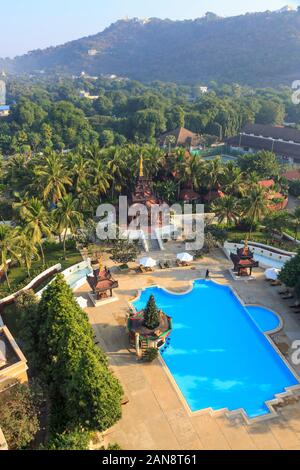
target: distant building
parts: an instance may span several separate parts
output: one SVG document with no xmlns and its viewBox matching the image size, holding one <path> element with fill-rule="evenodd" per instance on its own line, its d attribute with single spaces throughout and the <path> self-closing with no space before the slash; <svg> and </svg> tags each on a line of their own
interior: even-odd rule
<svg viewBox="0 0 300 470">
<path fill-rule="evenodd" d="M 263 150 L 270 151 L 277 155 L 281 160 L 282 162 L 300 164 L 300 130 L 294 129 L 290 127 L 277 126 L 254 124 L 247 124 L 239 135 L 227 139 L 226 142 L 230 148 L 244 152 L 253 153 Z"/>
<path fill-rule="evenodd" d="M 5 117 L 9 115 L 10 111 L 10 107 L 7 105 L 6 104 L 6 83 L 3 81 L 5 80 L 0 80 L 0 117 Z"/>
<path fill-rule="evenodd" d="M 200 86 L 199 89 L 202 94 L 204 94 L 208 93 L 208 87 L 206 86 Z"/>
<path fill-rule="evenodd" d="M 290 182 L 295 181 L 300 181 L 300 171 L 296 169 L 292 170 L 289 170 L 286 172 L 281 175 Z"/>
<path fill-rule="evenodd" d="M 80 90 L 79 95 L 81 98 L 85 98 L 91 100 L 97 100 L 99 97 L 99 95 L 90 95 L 90 93 L 83 90 Z"/>
<path fill-rule="evenodd" d="M 88 50 L 88 55 L 91 56 L 96 56 L 98 53 L 99 52 L 95 49 L 92 49 Z"/>
<path fill-rule="evenodd" d="M 202 143 L 202 136 L 182 127 L 175 128 L 175 130 L 163 133 L 158 139 L 159 146 L 166 148 L 170 146 L 175 147 L 182 147 L 186 148 L 190 150 L 200 148 Z"/>
<path fill-rule="evenodd" d="M 7 117 L 10 113 L 10 106 L 6 105 L 2 105 L 1 107 L 0 105 L 0 117 Z"/>
</svg>

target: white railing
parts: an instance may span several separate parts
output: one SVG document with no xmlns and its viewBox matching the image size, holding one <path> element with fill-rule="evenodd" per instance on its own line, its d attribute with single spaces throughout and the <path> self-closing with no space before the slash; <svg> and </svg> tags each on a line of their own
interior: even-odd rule
<svg viewBox="0 0 300 470">
<path fill-rule="evenodd" d="M 295 242 L 296 244 L 300 244 L 300 240 L 299 240 L 288 234 L 284 232 L 283 233 L 284 237 L 285 237 L 289 240 Z"/>
<path fill-rule="evenodd" d="M 62 271 L 61 270 L 61 264 L 58 264 L 44 271 L 34 278 L 28 285 L 16 292 L 0 300 L 0 305 L 7 304 L 13 302 L 17 296 L 21 294 L 21 293 L 31 289 L 37 284 L 45 278 L 56 272 Z"/>
<path fill-rule="evenodd" d="M 77 272 L 86 268 L 91 267 L 91 261 L 92 260 L 88 259 L 86 260 L 81 262 L 68 268 L 60 273 L 64 276 L 66 280 L 67 280 L 69 276 Z M 47 288 L 54 280 L 56 278 L 54 278 L 42 289 L 36 293 L 37 297 L 41 297 L 43 293 Z M 75 289 L 76 289 L 82 286 L 86 281 L 86 276 L 85 276 L 81 279 L 79 279 L 74 288 Z"/>
<path fill-rule="evenodd" d="M 282 262 L 283 264 L 289 260 L 297 254 L 293 252 L 288 252 L 284 250 L 278 249 L 271 246 L 255 242 L 249 242 L 249 246 L 251 247 L 251 251 L 255 254 L 262 256 L 268 260 L 274 260 L 278 262 Z M 244 244 L 240 243 L 235 243 L 226 241 L 223 246 L 223 250 L 227 258 L 230 259 L 230 252 L 236 252 L 237 249 L 244 247 Z M 260 264 L 263 266 L 263 263 Z M 268 267 L 268 265 L 265 266 Z"/>
</svg>

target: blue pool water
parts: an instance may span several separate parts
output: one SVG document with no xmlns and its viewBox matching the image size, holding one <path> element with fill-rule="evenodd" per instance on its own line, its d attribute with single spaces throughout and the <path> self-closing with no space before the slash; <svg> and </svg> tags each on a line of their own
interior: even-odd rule
<svg viewBox="0 0 300 470">
<path fill-rule="evenodd" d="M 250 316 L 257 326 L 262 332 L 269 332 L 276 329 L 280 326 L 280 320 L 278 316 L 271 311 L 263 307 L 257 306 L 247 306 L 247 310 Z"/>
<path fill-rule="evenodd" d="M 210 281 L 195 281 L 193 290 L 184 295 L 171 294 L 158 287 L 152 287 L 144 290 L 134 305 L 137 310 L 143 309 L 152 293 L 154 295 L 158 306 L 173 319 L 173 328 L 168 347 L 160 352 L 164 360 L 192 411 L 196 411 L 208 408 L 216 410 L 227 408 L 231 411 L 242 408 L 246 411 L 250 419 L 270 412 L 264 402 L 274 399 L 274 395 L 285 391 L 286 387 L 297 385 L 298 381 L 262 332 L 274 329 L 279 323 L 278 317 L 268 310 L 258 307 L 244 307 L 228 287 L 218 285 Z"/>
<path fill-rule="evenodd" d="M 86 276 L 92 272 L 91 268 L 87 267 L 85 268 L 84 268 L 74 272 L 66 277 L 66 280 L 68 284 L 72 289 L 76 287 L 77 281 L 78 283 L 81 279 L 86 278 Z"/>
</svg>

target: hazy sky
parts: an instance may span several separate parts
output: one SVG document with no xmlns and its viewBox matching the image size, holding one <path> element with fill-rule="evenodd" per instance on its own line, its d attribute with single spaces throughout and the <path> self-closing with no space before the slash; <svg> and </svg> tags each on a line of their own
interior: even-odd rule
<svg viewBox="0 0 300 470">
<path fill-rule="evenodd" d="M 285 5 L 285 0 L 161 0 L 12 0 L 0 0 L 0 16 L 1 20 L 0 35 L 0 58 L 24 53 L 30 50 L 60 44 L 71 40 L 102 31 L 105 27 L 117 20 L 126 16 L 133 17 L 155 17 L 176 19 L 195 18 L 203 15 L 206 11 L 211 11 L 223 16 L 230 16 L 252 11 L 276 10 Z M 300 0 L 287 0 L 287 3 L 295 5 L 299 4 Z"/>
</svg>

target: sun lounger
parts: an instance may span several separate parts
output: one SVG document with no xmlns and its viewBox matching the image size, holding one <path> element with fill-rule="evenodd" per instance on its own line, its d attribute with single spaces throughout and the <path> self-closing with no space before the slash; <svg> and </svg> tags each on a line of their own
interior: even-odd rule
<svg viewBox="0 0 300 470">
<path fill-rule="evenodd" d="M 143 272 L 153 272 L 154 270 L 154 269 L 150 267 L 148 267 L 144 268 L 145 271 Z"/>
<path fill-rule="evenodd" d="M 278 294 L 281 295 L 285 295 L 289 294 L 289 290 L 287 289 L 284 291 L 279 291 Z"/>
<path fill-rule="evenodd" d="M 289 306 L 289 308 L 293 309 L 296 308 L 294 309 L 300 308 L 300 304 L 297 304 Z"/>
<path fill-rule="evenodd" d="M 270 285 L 273 286 L 279 286 L 283 284 L 279 281 L 272 281 Z"/>
<path fill-rule="evenodd" d="M 293 295 L 289 295 L 289 296 L 282 297 L 283 300 L 287 300 L 292 299 L 295 297 Z"/>
</svg>

